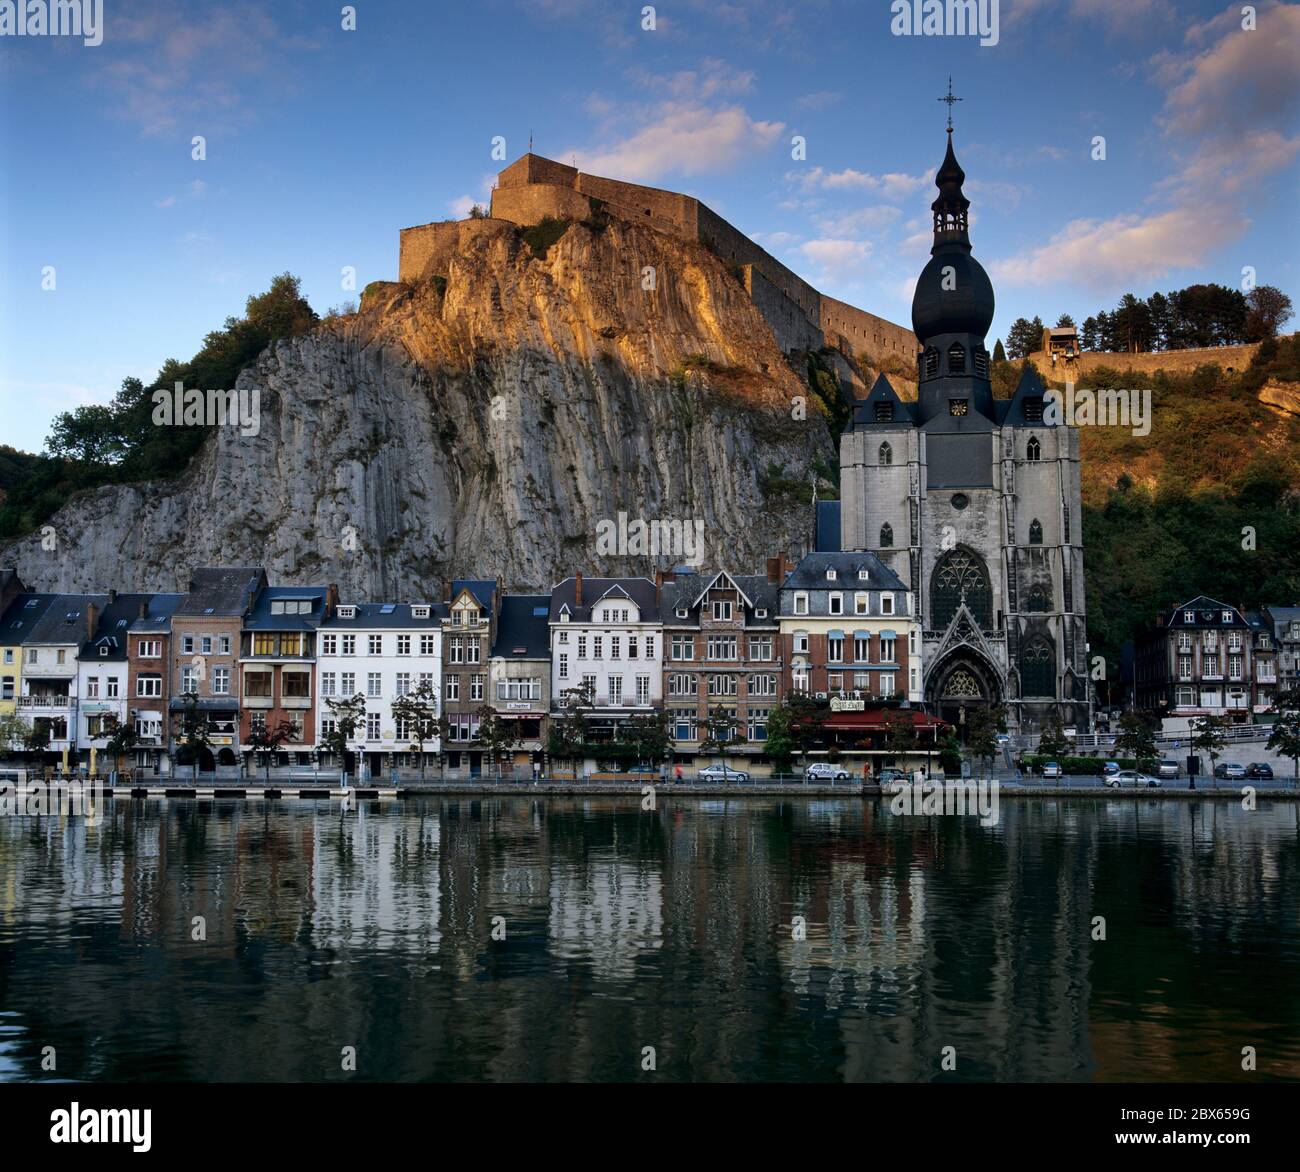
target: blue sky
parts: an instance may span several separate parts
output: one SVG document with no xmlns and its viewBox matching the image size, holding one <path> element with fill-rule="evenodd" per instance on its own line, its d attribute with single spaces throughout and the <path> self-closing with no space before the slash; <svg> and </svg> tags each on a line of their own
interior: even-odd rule
<svg viewBox="0 0 1300 1172">
<path fill-rule="evenodd" d="M 1001 0 L 998 44 L 982 47 L 973 36 L 892 36 L 889 1 L 674 0 L 656 5 L 656 29 L 642 29 L 642 4 L 595 0 L 482 0 L 478 3 L 360 0 L 355 31 L 342 30 L 338 2 L 162 3 L 104 0 L 104 43 L 91 47 L 69 37 L 0 37 L 0 442 L 38 451 L 56 412 L 109 399 L 127 375 L 150 380 L 167 357 L 184 358 L 279 271 L 295 272 L 318 312 L 357 295 L 340 287 L 343 266 L 355 266 L 358 284 L 396 277 L 398 228 L 461 215 L 491 189 L 493 136 L 503 135 L 512 161 L 535 135 L 536 150 L 589 171 L 694 193 L 826 292 L 906 324 L 913 280 L 927 258 L 932 177 L 943 155 L 945 107 L 936 100 L 954 76 L 957 154 L 968 175 L 974 249 L 995 280 L 998 337 L 1016 315 L 1087 315 L 1131 290 L 1141 295 L 1202 280 L 1238 285 L 1244 265 L 1300 302 L 1296 216 L 1300 6 L 1259 4 L 1256 31 L 1241 30 L 1241 6 L 1166 0 Z M 806 136 L 807 160 L 791 159 L 791 136 Z M 191 159 L 193 136 L 206 137 L 207 160 Z M 1106 160 L 1091 159 L 1095 135 L 1106 137 Z M 56 289 L 41 289 L 44 267 L 54 266 Z"/>
</svg>

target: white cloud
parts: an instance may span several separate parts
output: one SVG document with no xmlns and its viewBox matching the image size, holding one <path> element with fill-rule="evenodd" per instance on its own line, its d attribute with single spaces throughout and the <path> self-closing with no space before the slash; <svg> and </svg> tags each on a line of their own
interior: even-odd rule
<svg viewBox="0 0 1300 1172">
<path fill-rule="evenodd" d="M 608 175 L 631 181 L 653 181 L 672 174 L 693 175 L 723 170 L 743 158 L 770 148 L 784 131 L 784 123 L 754 120 L 742 108 L 709 109 L 698 105 L 670 104 L 655 122 L 642 126 L 623 141 L 586 154 L 578 152 L 579 166 L 588 173 Z"/>
<path fill-rule="evenodd" d="M 888 200 L 900 200 L 922 188 L 933 180 L 928 174 L 910 176 L 904 173 L 894 172 L 876 175 L 849 168 L 836 172 L 816 167 L 803 171 L 786 172 L 786 178 L 801 185 L 804 190 L 819 189 L 831 191 L 862 190 L 873 192 Z"/>
<path fill-rule="evenodd" d="M 872 250 L 869 242 L 837 238 L 823 238 L 806 241 L 796 250 L 818 269 L 818 273 L 830 278 L 840 278 L 854 274 L 868 261 Z"/>
<path fill-rule="evenodd" d="M 902 214 L 898 208 L 890 205 L 873 205 L 846 212 L 820 217 L 818 221 L 820 227 L 831 236 L 845 237 L 866 232 L 879 231 L 899 219 Z"/>
</svg>

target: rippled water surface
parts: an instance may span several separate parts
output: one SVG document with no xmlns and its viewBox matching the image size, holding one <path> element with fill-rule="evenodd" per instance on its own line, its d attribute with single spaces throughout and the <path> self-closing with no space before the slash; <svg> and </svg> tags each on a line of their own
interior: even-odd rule
<svg viewBox="0 0 1300 1172">
<path fill-rule="evenodd" d="M 322 803 L 120 803 L 95 827 L 77 819 L 0 819 L 0 1079 L 264 1081 L 269 1080 L 1222 1080 L 1242 1079 L 1242 1046 L 1256 1047 L 1260 1078 L 1300 1078 L 1300 807 L 1280 802 L 1250 813 L 1229 802 L 1004 800 L 999 822 L 894 816 L 874 800 L 667 800 L 648 813 L 634 800 L 495 799 L 369 803 L 344 815 Z M 356 1047 L 356 1074 L 342 1072 L 343 1047 Z M 956 1072 L 940 1070 L 942 1048 L 955 1047 Z M 654 1047 L 657 1073 L 642 1073 L 644 1047 Z M 55 1047 L 56 1073 L 40 1068 L 45 1046 Z"/>
</svg>

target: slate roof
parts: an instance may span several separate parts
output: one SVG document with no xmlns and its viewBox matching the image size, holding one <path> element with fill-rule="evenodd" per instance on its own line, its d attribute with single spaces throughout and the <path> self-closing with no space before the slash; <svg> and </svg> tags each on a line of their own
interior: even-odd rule
<svg viewBox="0 0 1300 1172">
<path fill-rule="evenodd" d="M 1213 626 L 1242 626 L 1247 625 L 1237 608 L 1204 595 L 1200 595 L 1173 608 L 1170 612 L 1166 628 Z M 1194 621 L 1188 624 L 1183 617 L 1185 610 L 1194 612 Z M 1222 619 L 1222 611 L 1232 611 L 1232 620 L 1225 624 Z"/>
<path fill-rule="evenodd" d="M 351 618 L 340 617 L 337 608 L 334 615 L 320 624 L 321 630 L 363 630 L 435 628 L 450 614 L 447 603 L 392 603 L 374 602 L 358 603 L 340 602 L 341 606 L 355 606 L 355 615 Z M 413 605 L 429 605 L 430 613 L 428 618 L 415 618 L 412 612 Z"/>
<path fill-rule="evenodd" d="M 458 597 L 462 590 L 468 589 L 478 602 L 486 617 L 491 617 L 493 608 L 493 600 L 497 583 L 493 580 L 453 580 L 451 591 L 451 597 L 453 601 Z"/>
<path fill-rule="evenodd" d="M 42 616 L 35 624 L 32 630 L 23 640 L 24 644 L 75 645 L 79 647 L 88 639 L 86 609 L 92 603 L 102 610 L 108 603 L 108 596 L 104 594 L 56 594 Z"/>
<path fill-rule="evenodd" d="M 576 580 L 572 577 L 564 579 L 553 588 L 550 597 L 550 621 L 559 623 L 561 610 L 567 605 L 571 622 L 590 622 L 591 608 L 607 594 L 621 590 L 638 606 L 643 622 L 655 622 L 658 618 L 655 582 L 646 578 L 590 578 L 583 576 L 583 605 L 579 607 L 575 604 Z"/>
<path fill-rule="evenodd" d="M 700 597 L 722 570 L 711 569 L 698 571 L 684 576 L 679 573 L 675 581 L 665 581 L 662 589 L 660 612 L 662 623 L 675 626 L 697 626 L 700 619 Z M 769 582 L 765 575 L 729 575 L 734 583 L 753 604 L 753 609 L 746 608 L 744 626 L 749 627 L 768 627 L 777 625 L 779 602 L 779 585 Z M 755 618 L 754 611 L 765 608 L 769 615 L 764 619 Z M 676 610 L 684 606 L 690 614 L 687 618 L 678 617 Z"/>
<path fill-rule="evenodd" d="M 125 661 L 127 657 L 127 634 L 134 620 L 138 618 L 141 603 L 147 603 L 153 597 L 148 594 L 119 594 L 105 605 L 98 619 L 93 639 L 84 642 L 77 658 L 84 661 Z M 107 654 L 101 654 L 101 648 L 107 648 Z"/>
<path fill-rule="evenodd" d="M 26 641 L 57 595 L 50 593 L 27 592 L 18 594 L 0 618 L 0 645 L 18 645 Z"/>
<path fill-rule="evenodd" d="M 176 618 L 201 618 L 207 616 L 242 617 L 252 602 L 259 588 L 266 586 L 265 571 L 259 567 L 201 567 L 193 570 L 188 592 L 173 613 Z"/>
<path fill-rule="evenodd" d="M 547 659 L 550 655 L 549 629 L 550 595 L 504 595 L 501 600 L 496 639 L 491 655 L 507 659 Z"/>
<path fill-rule="evenodd" d="M 177 593 L 156 593 L 148 596 L 148 602 L 145 616 L 141 617 L 137 608 L 136 616 L 127 628 L 129 633 L 167 633 L 170 629 L 170 621 L 173 614 L 183 600 L 185 595 Z"/>
<path fill-rule="evenodd" d="M 782 589 L 819 590 L 864 590 L 905 591 L 906 587 L 898 576 L 873 553 L 866 551 L 835 553 L 813 553 L 802 559 L 786 576 Z M 837 579 L 833 581 L 826 579 L 826 571 L 833 567 L 837 572 Z M 857 576 L 862 567 L 868 571 L 869 579 L 862 583 Z"/>
<path fill-rule="evenodd" d="M 1025 400 L 1032 398 L 1046 398 L 1048 392 L 1035 368 L 1031 365 L 1023 370 L 1015 392 L 1010 400 L 994 400 L 994 412 L 998 423 L 1005 426 L 1028 427 L 1046 427 L 1051 425 L 1041 420 L 1029 421 L 1025 414 Z"/>
<path fill-rule="evenodd" d="M 267 587 L 260 592 L 251 612 L 244 618 L 244 630 L 304 631 L 317 629 L 323 618 L 329 587 L 319 586 L 298 586 Z M 304 599 L 313 602 L 310 614 L 272 614 L 271 604 L 275 601 L 283 601 L 289 599 Z"/>
<path fill-rule="evenodd" d="M 853 430 L 865 428 L 878 428 L 882 430 L 895 430 L 913 426 L 916 420 L 915 410 L 918 404 L 903 401 L 885 375 L 880 373 L 866 398 L 856 403 L 849 428 Z M 877 418 L 876 404 L 891 404 L 891 418 L 887 420 Z"/>
</svg>

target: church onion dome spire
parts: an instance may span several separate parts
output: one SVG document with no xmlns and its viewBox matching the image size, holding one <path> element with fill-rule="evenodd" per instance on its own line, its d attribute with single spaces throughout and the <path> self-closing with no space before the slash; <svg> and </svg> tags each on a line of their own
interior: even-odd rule
<svg viewBox="0 0 1300 1172">
<path fill-rule="evenodd" d="M 947 132 L 948 136 L 946 156 L 934 181 L 940 193 L 931 206 L 934 216 L 934 238 L 936 246 L 942 243 L 963 243 L 969 246 L 968 231 L 968 211 L 970 203 L 961 189 L 966 176 L 956 159 L 953 148 L 952 131 L 951 126 Z"/>
<path fill-rule="evenodd" d="M 935 181 L 940 193 L 932 205 L 934 216 L 934 240 L 929 261 L 918 278 L 912 305 L 913 329 L 923 344 L 933 339 L 947 338 L 944 348 L 956 340 L 968 349 L 982 344 L 994 317 L 995 304 L 992 286 L 985 270 L 972 255 L 968 232 L 968 210 L 971 204 L 962 191 L 965 175 L 956 159 L 950 126 L 946 154 Z"/>
</svg>

